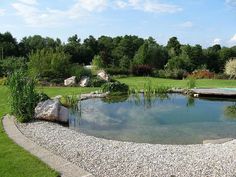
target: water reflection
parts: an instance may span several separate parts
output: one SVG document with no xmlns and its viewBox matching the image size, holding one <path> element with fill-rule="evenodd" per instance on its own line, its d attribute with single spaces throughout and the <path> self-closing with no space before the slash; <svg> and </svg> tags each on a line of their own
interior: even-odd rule
<svg viewBox="0 0 236 177">
<path fill-rule="evenodd" d="M 232 104 L 234 105 L 226 106 L 224 112 L 224 113 L 226 117 L 230 119 L 234 119 L 235 121 L 236 117 L 236 103 Z"/>
<path fill-rule="evenodd" d="M 82 101 L 78 105 L 78 110 L 71 110 L 70 123 L 70 127 L 87 134 L 99 137 L 118 140 L 151 143 L 176 144 L 183 144 L 200 143 L 205 139 L 223 138 L 236 137 L 236 105 L 235 100 L 218 100 L 194 98 L 178 94 L 155 94 L 155 96 L 142 93 L 144 94 L 136 94 L 117 96 L 119 95 L 111 95 L 104 99 L 96 98 Z"/>
</svg>

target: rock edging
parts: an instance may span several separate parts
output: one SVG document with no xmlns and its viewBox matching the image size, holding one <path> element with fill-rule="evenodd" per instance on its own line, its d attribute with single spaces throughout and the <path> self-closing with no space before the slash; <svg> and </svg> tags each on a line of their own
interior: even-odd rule
<svg viewBox="0 0 236 177">
<path fill-rule="evenodd" d="M 8 136 L 17 144 L 25 149 L 45 163 L 49 165 L 50 167 L 54 169 L 60 173 L 62 177 L 92 177 L 94 176 L 90 173 L 81 168 L 76 165 L 57 155 L 56 155 L 42 147 L 38 145 L 34 142 L 27 138 L 19 131 L 14 122 L 14 116 L 5 115 L 2 121 L 4 129 Z"/>
</svg>

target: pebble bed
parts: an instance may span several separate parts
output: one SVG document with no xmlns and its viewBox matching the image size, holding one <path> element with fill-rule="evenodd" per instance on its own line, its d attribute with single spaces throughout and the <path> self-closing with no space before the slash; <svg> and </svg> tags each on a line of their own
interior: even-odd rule
<svg viewBox="0 0 236 177">
<path fill-rule="evenodd" d="M 124 142 L 102 139 L 86 135 L 55 123 L 40 121 L 30 123 L 17 125 L 20 131 L 27 137 L 43 147 L 58 155 L 59 155 L 83 168 L 98 177 L 127 177 L 131 176 L 144 177 L 175 177 L 173 176 L 180 177 L 184 176 L 189 177 L 199 177 L 204 176 L 211 177 L 231 177 L 236 176 L 236 140 L 231 141 L 223 144 L 176 145 L 142 144 L 138 143 Z"/>
</svg>

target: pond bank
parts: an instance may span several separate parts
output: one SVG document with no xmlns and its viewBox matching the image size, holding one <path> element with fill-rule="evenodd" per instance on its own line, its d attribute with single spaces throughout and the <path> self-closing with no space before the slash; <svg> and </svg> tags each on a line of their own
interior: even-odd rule
<svg viewBox="0 0 236 177">
<path fill-rule="evenodd" d="M 46 122 L 34 122 L 26 124 L 19 124 L 18 127 L 25 136 L 34 141 L 41 146 L 62 157 L 78 165 L 96 176 L 122 177 L 125 176 L 169 176 L 173 175 L 178 176 L 220 176 L 234 176 L 236 173 L 236 156 L 235 152 L 236 148 L 236 140 L 230 141 L 223 144 L 174 145 L 144 144 L 115 141 L 97 138 L 83 134 L 54 123 Z"/>
</svg>

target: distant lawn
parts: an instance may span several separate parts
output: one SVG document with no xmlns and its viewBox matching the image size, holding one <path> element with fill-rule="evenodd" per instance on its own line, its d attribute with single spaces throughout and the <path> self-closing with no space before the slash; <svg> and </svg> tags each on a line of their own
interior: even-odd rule
<svg viewBox="0 0 236 177">
<path fill-rule="evenodd" d="M 149 77 L 128 77 L 126 78 L 116 79 L 120 81 L 120 82 L 128 84 L 130 87 L 131 88 L 143 89 L 144 85 L 150 81 L 153 86 L 154 87 L 160 85 L 172 87 L 182 88 L 186 88 L 187 84 L 187 80 L 181 80 L 165 79 Z M 236 89 L 236 80 L 217 80 L 205 79 L 201 79 L 196 81 L 197 84 L 196 87 L 201 88 L 212 88 L 231 87 L 235 87 Z"/>
</svg>

